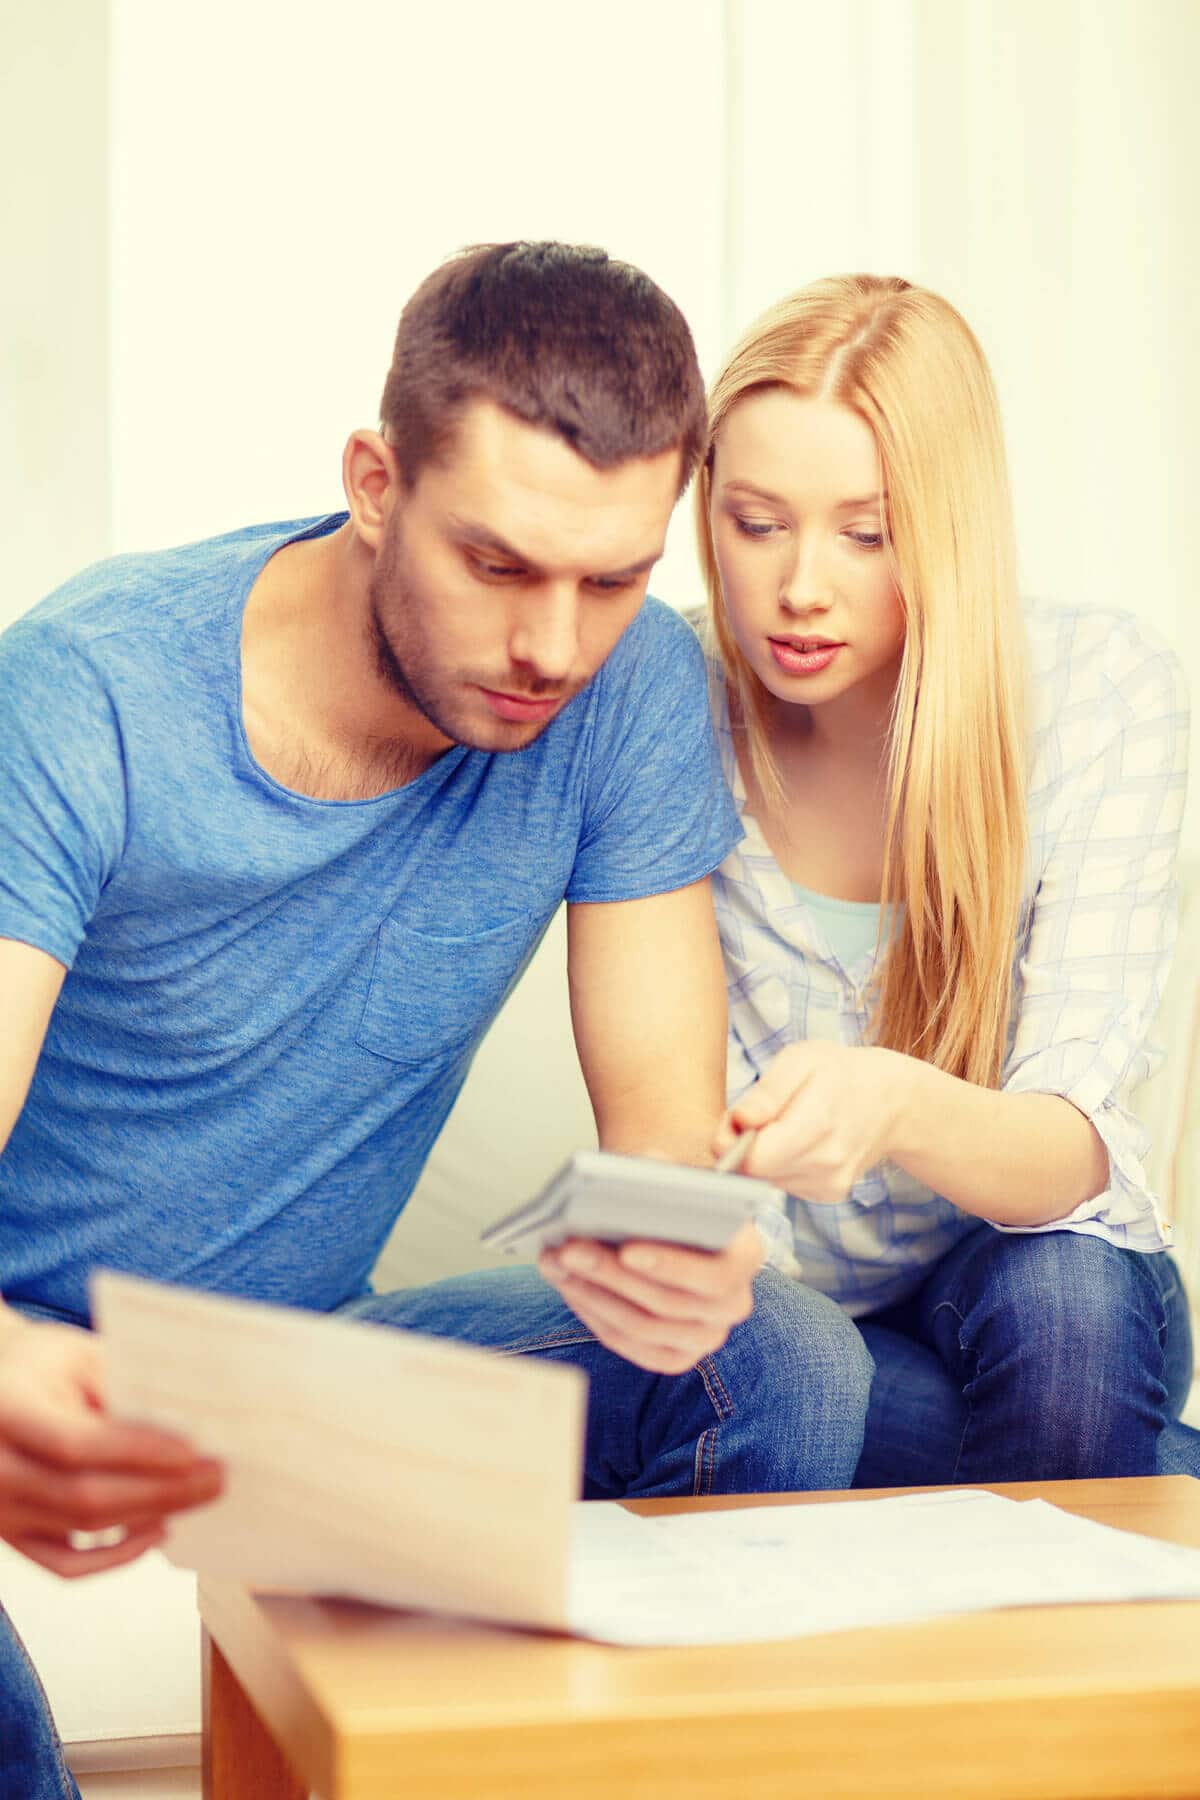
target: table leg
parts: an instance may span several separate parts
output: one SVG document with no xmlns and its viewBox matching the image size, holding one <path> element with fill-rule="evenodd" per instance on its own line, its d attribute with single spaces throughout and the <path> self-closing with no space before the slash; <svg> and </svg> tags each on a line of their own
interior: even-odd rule
<svg viewBox="0 0 1200 1800">
<path fill-rule="evenodd" d="M 203 1633 L 203 1738 L 202 1771 L 204 1800 L 308 1800 L 308 1789 L 296 1778 L 275 1741 L 262 1722 L 221 1651 L 205 1629 Z"/>
</svg>

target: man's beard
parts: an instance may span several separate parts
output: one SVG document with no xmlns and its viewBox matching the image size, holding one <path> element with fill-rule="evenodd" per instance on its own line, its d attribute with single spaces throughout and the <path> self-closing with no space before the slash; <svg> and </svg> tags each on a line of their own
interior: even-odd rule
<svg viewBox="0 0 1200 1800">
<path fill-rule="evenodd" d="M 525 740 L 515 743 L 503 738 L 497 743 L 483 730 L 470 731 L 464 718 L 453 718 L 450 708 L 435 692 L 435 680 L 427 679 L 419 653 L 403 661 L 385 620 L 412 618 L 412 590 L 404 574 L 402 554 L 394 527 L 387 533 L 369 583 L 368 629 L 377 671 L 388 688 L 451 742 L 490 752 L 523 750 L 535 741 L 551 720 L 543 721 Z M 563 692 L 559 685 L 549 682 L 521 683 L 520 691 L 532 698 L 549 698 Z M 489 679 L 458 676 L 455 686 L 491 686 Z M 570 689 L 564 695 L 564 704 L 578 690 Z M 505 691 L 518 691 L 506 679 Z"/>
<path fill-rule="evenodd" d="M 370 611 L 368 624 L 377 672 L 392 692 L 419 711 L 439 729 L 443 729 L 439 720 L 434 717 L 427 704 L 422 701 L 406 674 L 385 631 L 381 617 L 378 597 L 373 582 L 370 593 Z"/>
<path fill-rule="evenodd" d="M 410 672 L 403 664 L 384 622 L 385 611 L 394 616 L 411 616 L 412 609 L 409 589 L 402 570 L 401 557 L 394 524 L 387 533 L 369 583 L 369 604 L 368 627 L 377 672 L 388 688 L 404 702 L 415 709 L 444 736 L 458 742 L 458 735 L 447 721 L 417 671 Z"/>
</svg>

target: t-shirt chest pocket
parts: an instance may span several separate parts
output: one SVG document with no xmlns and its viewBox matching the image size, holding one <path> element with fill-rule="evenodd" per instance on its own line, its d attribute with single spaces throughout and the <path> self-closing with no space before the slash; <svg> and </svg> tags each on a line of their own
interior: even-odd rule
<svg viewBox="0 0 1200 1800">
<path fill-rule="evenodd" d="M 435 937 L 396 918 L 385 919 L 378 934 L 373 971 L 357 1034 L 358 1044 L 400 1066 L 414 1067 L 444 1061 L 472 1047 L 489 1025 L 521 969 L 539 925 L 535 918 L 525 917 L 504 922 L 477 933 L 451 937 Z"/>
</svg>

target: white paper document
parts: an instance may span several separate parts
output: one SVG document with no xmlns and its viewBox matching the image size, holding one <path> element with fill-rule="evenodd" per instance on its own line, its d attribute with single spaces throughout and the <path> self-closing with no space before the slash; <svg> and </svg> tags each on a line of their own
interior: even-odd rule
<svg viewBox="0 0 1200 1800">
<path fill-rule="evenodd" d="M 1079 1519 L 1043 1501 L 1018 1502 L 986 1492 L 963 1490 L 850 1502 L 818 1502 L 639 1518 L 617 1506 L 580 1506 L 573 1546 L 569 1606 L 572 1628 L 583 1635 L 621 1644 L 678 1645 L 770 1640 L 1010 1606 L 1200 1597 L 1200 1553 Z"/>
<path fill-rule="evenodd" d="M 93 1281 L 93 1307 L 106 1350 L 109 1406 L 117 1415 L 174 1428 L 226 1464 L 226 1490 L 215 1503 L 175 1518 L 164 1549 L 174 1563 L 259 1586 L 363 1599 L 502 1622 L 567 1630 L 616 1644 L 674 1645 L 767 1640 L 1006 1606 L 1200 1597 L 1200 1553 L 1078 1519 L 1044 1502 L 1017 1502 L 971 1489 L 861 1501 L 782 1505 L 642 1517 L 614 1503 L 579 1503 L 586 1383 L 577 1371 L 527 1358 L 502 1357 L 414 1333 L 231 1300 L 102 1273 Z"/>
</svg>

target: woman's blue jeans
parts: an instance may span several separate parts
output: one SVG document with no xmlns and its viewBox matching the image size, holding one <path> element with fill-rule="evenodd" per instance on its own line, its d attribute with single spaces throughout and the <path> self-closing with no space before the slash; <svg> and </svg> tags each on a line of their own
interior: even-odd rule
<svg viewBox="0 0 1200 1800">
<path fill-rule="evenodd" d="M 769 1269 L 755 1280 L 755 1311 L 717 1351 L 681 1377 L 654 1376 L 603 1348 L 533 1268 L 517 1267 L 466 1274 L 428 1287 L 365 1297 L 341 1309 L 344 1316 L 423 1332 L 511 1354 L 527 1354 L 574 1364 L 590 1381 L 583 1492 L 590 1498 L 843 1488 L 849 1486 L 861 1447 L 873 1368 L 861 1336 L 839 1306 Z M 44 1697 L 18 1637 L 0 1606 L 0 1800 L 78 1800 Z"/>
<path fill-rule="evenodd" d="M 854 1485 L 864 1487 L 1200 1472 L 1200 1433 L 1176 1422 L 1192 1380 L 1192 1346 L 1186 1299 L 1176 1265 L 1168 1255 L 1127 1252 L 1099 1238 L 1066 1232 L 1010 1236 L 981 1224 L 940 1260 L 912 1299 L 857 1322 L 876 1365 L 864 1447 Z"/>
</svg>

